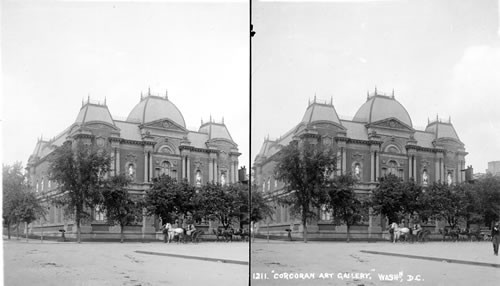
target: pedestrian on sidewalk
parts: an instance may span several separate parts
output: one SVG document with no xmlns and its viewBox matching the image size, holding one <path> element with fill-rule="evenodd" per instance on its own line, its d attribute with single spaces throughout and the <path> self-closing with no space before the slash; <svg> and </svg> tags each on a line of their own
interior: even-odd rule
<svg viewBox="0 0 500 286">
<path fill-rule="evenodd" d="M 493 246 L 494 251 L 494 255 L 498 256 L 499 244 L 500 240 L 499 227 L 499 222 L 496 222 L 492 230 L 491 234 Z"/>
</svg>

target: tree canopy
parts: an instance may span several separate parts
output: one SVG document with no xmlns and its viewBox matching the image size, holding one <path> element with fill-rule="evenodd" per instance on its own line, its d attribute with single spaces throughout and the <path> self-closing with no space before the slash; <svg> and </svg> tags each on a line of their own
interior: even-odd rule
<svg viewBox="0 0 500 286">
<path fill-rule="evenodd" d="M 319 208 L 325 199 L 327 182 L 330 172 L 335 171 L 336 157 L 332 149 L 320 143 L 316 144 L 309 143 L 307 140 L 300 143 L 294 142 L 281 149 L 278 155 L 277 165 L 275 168 L 275 178 L 285 183 L 283 203 L 290 205 L 292 214 L 300 216 L 304 229 L 304 242 L 307 242 L 307 221 L 317 216 L 315 209 Z"/>
<path fill-rule="evenodd" d="M 121 243 L 124 239 L 124 227 L 133 223 L 137 219 L 142 217 L 142 209 L 140 205 L 140 199 L 130 194 L 126 187 L 131 182 L 127 175 L 121 174 L 121 175 L 109 177 L 104 184 L 102 192 L 102 205 L 101 209 L 106 215 L 107 222 L 112 225 L 120 224 L 121 234 Z"/>
<path fill-rule="evenodd" d="M 364 206 L 362 201 L 357 196 L 353 188 L 356 181 L 351 174 L 345 174 L 334 178 L 331 182 L 328 188 L 328 199 L 327 201 L 328 209 L 332 211 L 333 220 L 345 223 L 347 227 L 347 243 L 350 239 L 350 227 L 361 220 Z"/>
<path fill-rule="evenodd" d="M 57 181 L 57 193 L 54 197 L 54 202 L 58 205 L 64 206 L 69 214 L 74 214 L 77 228 L 77 241 L 81 242 L 81 233 L 80 226 L 83 219 L 88 218 L 91 214 L 91 210 L 100 203 L 101 193 L 105 179 L 105 174 L 109 172 L 110 168 L 110 158 L 108 154 L 102 150 L 98 150 L 93 144 L 87 145 L 79 141 L 73 143 L 67 142 L 61 146 L 56 148 L 51 155 L 49 172 L 51 175 L 51 180 Z"/>
</svg>

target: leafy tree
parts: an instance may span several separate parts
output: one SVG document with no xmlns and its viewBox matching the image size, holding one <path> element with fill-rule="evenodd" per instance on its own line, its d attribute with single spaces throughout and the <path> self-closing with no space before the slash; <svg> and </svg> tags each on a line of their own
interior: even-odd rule
<svg viewBox="0 0 500 286">
<path fill-rule="evenodd" d="M 389 223 L 398 221 L 403 211 L 403 204 L 401 203 L 403 200 L 403 193 L 402 188 L 401 181 L 396 175 L 389 174 L 389 175 L 381 179 L 379 186 L 375 189 L 373 191 L 370 198 L 370 205 L 372 206 L 374 214 L 381 214 L 389 219 Z"/>
<path fill-rule="evenodd" d="M 466 223 L 466 229 L 470 229 L 470 225 L 473 224 L 480 223 L 482 220 L 480 204 L 480 201 L 477 195 L 476 186 L 472 184 L 466 183 L 462 183 L 454 186 L 454 191 L 458 195 L 462 212 L 461 215 Z"/>
<path fill-rule="evenodd" d="M 476 182 L 475 187 L 479 200 L 479 207 L 483 221 L 486 226 L 491 227 L 492 223 L 499 220 L 500 216 L 500 177 L 489 174 L 482 178 Z"/>
<path fill-rule="evenodd" d="M 274 210 L 273 208 L 263 195 L 261 191 L 260 192 L 256 186 L 251 188 L 251 203 L 250 220 L 254 222 L 256 222 L 264 219 L 271 216 L 273 214 Z"/>
<path fill-rule="evenodd" d="M 314 210 L 320 207 L 322 202 L 326 196 L 326 186 L 328 175 L 327 170 L 335 170 L 336 158 L 332 149 L 319 143 L 315 144 L 305 141 L 300 144 L 297 142 L 293 142 L 282 149 L 278 155 L 278 161 L 275 170 L 275 178 L 285 183 L 284 192 L 281 202 L 290 205 L 292 214 L 300 216 L 304 231 L 304 242 L 307 242 L 307 221 L 318 216 Z"/>
<path fill-rule="evenodd" d="M 201 207 L 200 211 L 202 212 L 204 217 L 217 220 L 226 229 L 237 219 L 239 218 L 240 213 L 240 209 L 242 206 L 242 202 L 238 199 L 239 193 L 238 185 L 228 185 L 224 186 L 217 184 L 208 183 L 202 187 L 197 197 Z"/>
<path fill-rule="evenodd" d="M 172 221 L 175 216 L 177 215 L 178 209 L 176 205 L 176 195 L 178 191 L 178 185 L 176 180 L 171 178 L 170 176 L 163 175 L 153 179 L 153 183 L 150 189 L 146 191 L 144 199 L 144 203 L 146 207 L 146 211 L 148 215 L 155 215 L 159 217 L 164 221 Z"/>
<path fill-rule="evenodd" d="M 79 141 L 72 144 L 70 141 L 55 149 L 50 158 L 50 167 L 51 179 L 58 183 L 54 202 L 58 205 L 64 206 L 69 213 L 74 214 L 77 231 L 77 242 L 81 243 L 81 223 L 83 219 L 90 217 L 90 210 L 94 208 L 99 202 L 104 181 L 104 176 L 110 169 L 110 159 L 107 153 L 96 149 L 94 145 L 86 145 Z"/>
<path fill-rule="evenodd" d="M 11 237 L 10 230 L 11 225 L 19 222 L 18 218 L 16 214 L 16 208 L 20 203 L 22 199 L 22 194 L 25 188 L 26 188 L 25 177 L 22 172 L 22 167 L 21 162 L 17 162 L 11 166 L 12 165 L 3 165 L 3 180 L 2 184 L 3 200 L 2 211 L 3 222 L 5 226 L 6 224 L 8 235 L 8 239 L 12 238 Z"/>
<path fill-rule="evenodd" d="M 353 188 L 355 183 L 355 180 L 351 174 L 346 174 L 334 178 L 328 189 L 328 209 L 332 210 L 332 215 L 335 221 L 346 223 L 347 229 L 347 242 L 350 242 L 350 227 L 359 222 L 362 218 L 363 208 L 364 208 L 363 204 L 357 196 Z"/>
<path fill-rule="evenodd" d="M 105 212 L 108 223 L 113 225 L 117 224 L 121 227 L 120 234 L 120 242 L 123 243 L 124 239 L 124 227 L 134 222 L 137 218 L 142 216 L 142 209 L 140 206 L 140 201 L 132 196 L 125 188 L 130 182 L 130 180 L 126 175 L 123 174 L 111 177 L 105 182 L 102 193 L 102 210 Z"/>
<path fill-rule="evenodd" d="M 464 207 L 462 204 L 459 193 L 455 191 L 453 186 L 448 186 L 447 184 L 439 183 L 434 183 L 425 193 L 423 197 L 423 201 L 426 208 L 427 215 L 433 218 L 445 220 L 453 230 L 458 224 L 464 212 Z"/>
<path fill-rule="evenodd" d="M 23 222 L 28 226 L 31 223 L 41 217 L 44 217 L 46 213 L 46 209 L 42 205 L 39 197 L 33 192 L 26 188 L 22 191 L 19 203 L 16 207 L 15 211 L 18 221 Z M 28 229 L 26 229 L 26 240 L 28 240 Z"/>
</svg>

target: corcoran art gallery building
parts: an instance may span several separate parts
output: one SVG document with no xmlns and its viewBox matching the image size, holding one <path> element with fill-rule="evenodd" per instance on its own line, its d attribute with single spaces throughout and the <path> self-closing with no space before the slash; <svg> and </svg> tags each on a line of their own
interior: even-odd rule
<svg viewBox="0 0 500 286">
<path fill-rule="evenodd" d="M 145 97 L 141 95 L 139 103 L 131 110 L 126 120 L 114 119 L 105 103 L 91 102 L 83 102 L 74 122 L 58 135 L 49 141 L 39 139 L 27 165 L 30 183 L 37 193 L 50 195 L 56 187 L 55 183 L 50 181 L 48 171 L 49 167 L 48 156 L 57 146 L 61 146 L 64 142 L 80 140 L 87 143 L 94 143 L 111 154 L 112 174 L 125 173 L 134 181 L 129 185 L 129 192 L 142 195 L 150 186 L 153 178 L 165 173 L 178 180 L 185 179 L 195 185 L 201 185 L 208 182 L 233 183 L 238 182 L 238 149 L 223 121 L 215 122 L 211 119 L 207 122 L 202 122 L 197 131 L 188 130 L 182 113 L 167 96 L 152 95 L 149 91 Z M 72 221 L 65 218 L 62 209 L 51 205 L 46 221 L 35 223 L 31 228 L 31 233 L 40 234 L 43 229 L 45 235 L 59 233 L 59 229 L 65 229 L 70 237 L 76 230 Z M 92 210 L 92 219 L 81 226 L 82 238 L 92 238 L 105 234 L 104 238 L 114 234 L 119 235 L 119 226 L 110 226 L 106 224 L 104 216 L 99 210 Z M 126 227 L 125 232 L 131 237 L 153 238 L 160 227 L 158 219 L 148 216 L 134 225 Z"/>
<path fill-rule="evenodd" d="M 286 146 L 293 140 L 317 140 L 331 146 L 337 153 L 337 173 L 351 173 L 359 180 L 355 187 L 358 196 L 366 196 L 376 187 L 378 179 L 388 174 L 393 174 L 405 180 L 414 179 L 418 184 L 425 185 L 435 182 L 459 183 L 465 180 L 464 168 L 466 152 L 450 120 L 439 120 L 429 121 L 425 130 L 418 130 L 414 128 L 412 120 L 406 109 L 394 98 L 394 93 L 390 96 L 380 94 L 376 91 L 372 94 L 367 94 L 366 102 L 361 105 L 351 121 L 340 119 L 332 102 L 320 102 L 315 99 L 307 107 L 301 121 L 276 140 L 265 139 L 260 151 L 254 162 L 255 183 L 267 195 L 278 195 L 284 184 L 273 177 L 273 170 L 276 164 L 276 155 L 282 146 Z M 292 229 L 292 236 L 302 237 L 302 226 L 300 221 L 291 217 L 287 206 L 276 204 L 273 218 L 268 221 L 260 221 L 258 228 L 259 234 L 286 235 L 286 229 Z M 318 209 L 319 220 L 308 225 L 309 238 L 345 238 L 346 230 L 345 225 L 334 225 L 327 210 Z M 387 222 L 379 216 L 372 216 L 367 209 L 362 222 L 351 228 L 351 236 L 361 238 L 381 238 L 387 227 Z M 426 227 L 438 227 L 437 223 Z"/>
</svg>

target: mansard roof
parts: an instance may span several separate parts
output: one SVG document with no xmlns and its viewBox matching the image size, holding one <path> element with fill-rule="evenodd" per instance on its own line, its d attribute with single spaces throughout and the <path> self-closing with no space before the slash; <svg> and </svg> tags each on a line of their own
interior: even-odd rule
<svg viewBox="0 0 500 286">
<path fill-rule="evenodd" d="M 185 128 L 186 126 L 184 118 L 182 114 L 178 108 L 169 100 L 167 96 L 163 97 L 152 95 L 148 90 L 148 94 L 145 98 L 141 96 L 141 100 L 132 110 L 127 117 L 127 121 L 136 122 L 143 124 L 155 121 L 161 119 L 168 119 Z"/>
<path fill-rule="evenodd" d="M 330 102 L 330 104 L 317 102 L 315 97 L 313 103 L 310 102 L 308 107 L 305 112 L 301 122 L 309 124 L 316 122 L 329 122 L 341 125 L 338 115 L 333 105 L 333 101 Z"/>
<path fill-rule="evenodd" d="M 367 100 L 358 110 L 355 115 L 353 121 L 368 123 L 376 122 L 385 119 L 391 118 L 395 118 L 400 121 L 404 123 L 410 127 L 413 127 L 411 119 L 408 112 L 403 106 L 403 105 L 396 100 L 393 92 L 392 96 L 389 96 L 378 94 L 376 89 L 372 96 L 368 95 Z"/>
</svg>

